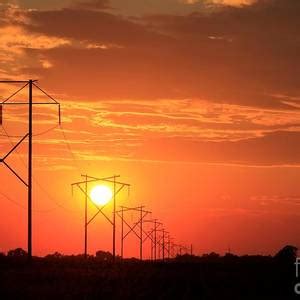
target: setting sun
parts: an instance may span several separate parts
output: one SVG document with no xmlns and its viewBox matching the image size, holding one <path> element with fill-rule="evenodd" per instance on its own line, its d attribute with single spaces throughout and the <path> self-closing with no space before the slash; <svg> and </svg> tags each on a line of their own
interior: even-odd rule
<svg viewBox="0 0 300 300">
<path fill-rule="evenodd" d="M 97 205 L 102 206 L 107 204 L 112 198 L 113 194 L 112 190 L 108 187 L 103 185 L 97 185 L 91 190 L 90 195 L 91 200 Z"/>
</svg>

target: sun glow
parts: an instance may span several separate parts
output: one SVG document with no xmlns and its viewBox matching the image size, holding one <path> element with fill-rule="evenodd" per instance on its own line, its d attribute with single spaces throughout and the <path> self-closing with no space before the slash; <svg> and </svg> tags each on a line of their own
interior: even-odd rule
<svg viewBox="0 0 300 300">
<path fill-rule="evenodd" d="M 106 205 L 112 198 L 113 194 L 112 190 L 108 187 L 103 185 L 97 185 L 91 190 L 90 195 L 91 200 L 97 205 L 100 206 Z"/>
</svg>

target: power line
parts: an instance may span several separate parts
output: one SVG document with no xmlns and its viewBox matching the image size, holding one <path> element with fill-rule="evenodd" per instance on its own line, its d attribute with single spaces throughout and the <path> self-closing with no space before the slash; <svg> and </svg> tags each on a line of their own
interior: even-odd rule
<svg viewBox="0 0 300 300">
<path fill-rule="evenodd" d="M 63 128 L 61 123 L 59 126 L 59 128 L 61 132 L 66 146 L 72 158 L 73 162 L 73 163 L 75 167 L 79 173 L 80 176 L 83 172 L 82 172 L 80 167 L 78 163 L 74 153 L 70 144 L 70 142 L 69 142 L 64 129 Z"/>
<path fill-rule="evenodd" d="M 66 211 L 74 213 L 81 213 L 78 211 L 72 210 L 67 208 L 61 204 L 56 201 L 53 197 L 54 196 L 50 195 L 48 191 L 34 178 L 33 179 L 36 184 L 40 189 L 41 190 L 43 191 L 50 201 L 51 200 L 57 207 L 61 208 Z"/>
<path fill-rule="evenodd" d="M 25 210 L 27 210 L 27 207 L 19 203 L 1 191 L 0 190 L 0 194 L 5 198 L 12 203 Z M 56 210 L 56 208 L 50 208 L 52 209 L 42 210 L 33 209 L 33 212 L 38 213 L 48 213 L 52 212 Z"/>
<path fill-rule="evenodd" d="M 32 135 L 34 137 L 43 135 L 48 133 L 53 130 L 54 130 L 59 127 L 59 124 L 56 125 L 49 128 L 44 131 L 42 131 Z M 21 138 L 24 136 L 22 135 L 9 135 L 6 130 L 5 130 L 3 125 L 2 124 L 3 131 L 4 129 L 5 134 L 0 134 L 0 136 L 4 137 L 13 138 Z"/>
</svg>

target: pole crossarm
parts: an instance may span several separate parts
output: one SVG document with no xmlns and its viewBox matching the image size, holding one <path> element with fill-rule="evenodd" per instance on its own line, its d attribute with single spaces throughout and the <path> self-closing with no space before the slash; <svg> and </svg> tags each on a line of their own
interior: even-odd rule
<svg viewBox="0 0 300 300">
<path fill-rule="evenodd" d="M 145 206 L 131 208 L 123 206 L 121 206 L 122 210 L 116 211 L 117 212 L 121 212 L 123 210 L 123 212 L 130 211 L 134 211 L 132 210 L 137 211 L 141 211 L 139 210 Z"/>
<path fill-rule="evenodd" d="M 28 105 L 28 103 L 26 102 L 4 102 L 0 103 L 0 105 Z M 49 102 L 34 102 L 31 104 L 36 105 L 60 105 L 59 103 Z"/>
<path fill-rule="evenodd" d="M 25 85 L 20 88 L 3 101 L 0 104 L 1 107 L 7 105 L 32 105 L 30 106 L 37 105 L 57 105 L 58 107 L 58 112 L 59 126 L 61 123 L 61 112 L 60 103 L 55 99 L 36 84 L 37 80 L 30 80 L 28 81 L 0 81 L 0 83 L 25 83 Z M 25 88 L 28 86 L 29 84 L 32 90 L 33 85 L 35 87 L 51 100 L 51 102 L 32 102 L 34 101 L 26 102 L 9 102 L 10 98 L 11 99 Z M 1 126 L 2 124 L 2 107 L 1 109 Z"/>
<path fill-rule="evenodd" d="M 28 81 L 0 81 L 0 83 L 14 84 L 19 83 L 25 83 L 25 85 L 20 88 L 15 92 L 8 97 L 3 101 L 0 104 L 4 104 L 8 105 L 19 104 L 27 105 L 30 103 L 26 102 L 8 102 L 8 101 L 20 92 L 26 87 L 28 86 L 30 82 L 31 82 L 33 86 L 37 88 L 39 90 L 50 99 L 53 101 L 51 102 L 32 102 L 33 106 L 35 104 L 55 104 L 60 105 L 60 103 L 50 95 L 38 86 L 38 85 L 34 83 L 38 81 L 36 80 L 32 80 Z"/>
<path fill-rule="evenodd" d="M 26 80 L 1 80 L 0 83 L 12 84 L 21 83 L 27 83 L 30 81 Z M 32 83 L 39 81 L 37 80 L 32 80 L 31 79 Z"/>
<path fill-rule="evenodd" d="M 117 175 L 101 178 L 97 178 L 93 176 L 85 175 L 80 175 L 83 177 L 90 178 L 88 179 L 98 180 L 96 181 L 101 180 L 108 180 L 116 178 L 119 178 L 120 176 L 121 175 Z"/>
<path fill-rule="evenodd" d="M 116 176 L 112 176 L 103 178 L 98 178 L 90 176 L 87 176 L 87 178 L 91 179 L 86 182 L 90 183 L 88 182 L 92 182 L 103 181 L 113 183 L 125 186 L 130 187 L 131 185 L 127 183 L 116 181 L 112 179 L 114 179 L 120 177 L 120 175 L 114 175 Z M 80 183 L 84 183 L 87 181 L 83 181 L 84 182 L 77 182 Z M 84 176 L 86 175 L 82 175 L 80 176 Z M 74 184 L 76 184 L 75 182 Z"/>
<path fill-rule="evenodd" d="M 80 184 L 89 183 L 97 182 L 102 181 L 113 183 L 114 183 L 114 180 L 110 180 L 114 178 L 114 176 L 102 178 L 97 178 L 89 176 L 86 177 L 91 179 L 86 181 L 81 181 L 73 183 L 70 185 L 72 186 Z M 131 185 L 126 183 L 116 181 L 115 182 L 117 184 L 129 187 Z M 116 175 L 115 178 L 120 177 L 120 175 Z M 85 175 L 80 175 L 83 176 Z"/>
<path fill-rule="evenodd" d="M 96 181 L 101 180 L 105 181 L 108 180 L 112 180 L 112 182 L 114 182 L 113 179 L 121 177 L 120 175 L 116 175 L 112 176 L 99 178 L 92 176 L 87 175 L 86 177 L 90 179 L 90 180 L 94 180 Z M 86 175 L 80 175 L 83 177 Z"/>
</svg>

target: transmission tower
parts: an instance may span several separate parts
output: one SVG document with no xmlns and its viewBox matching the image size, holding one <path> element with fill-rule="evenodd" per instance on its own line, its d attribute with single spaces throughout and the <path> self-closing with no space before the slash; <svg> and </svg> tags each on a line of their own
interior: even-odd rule
<svg viewBox="0 0 300 300">
<path fill-rule="evenodd" d="M 84 194 L 85 198 L 84 236 L 84 256 L 87 257 L 88 239 L 88 225 L 95 219 L 97 215 L 101 213 L 105 218 L 112 226 L 113 231 L 112 236 L 112 250 L 113 260 L 115 260 L 116 252 L 116 212 L 117 196 L 121 190 L 125 187 L 130 188 L 130 184 L 115 180 L 120 177 L 120 175 L 116 175 L 109 177 L 102 178 L 98 178 L 86 175 L 81 175 L 84 179 L 84 180 L 77 182 L 71 184 L 73 192 L 73 189 L 76 185 L 83 194 Z M 91 200 L 88 190 L 89 183 L 95 183 L 99 182 L 107 182 L 113 184 L 113 210 L 112 219 L 106 215 L 103 211 L 106 205 L 103 205 L 101 208 Z M 92 218 L 88 220 L 88 199 L 96 207 L 97 211 Z"/>
<path fill-rule="evenodd" d="M 157 230 L 162 223 L 160 221 L 159 223 L 157 219 L 152 219 L 148 220 L 144 220 L 143 223 L 149 223 L 153 225 L 153 227 L 148 231 L 150 232 L 145 232 L 146 236 L 143 241 L 144 243 L 148 239 L 152 240 L 151 241 L 151 260 L 156 260 L 156 255 L 157 249 L 156 251 L 157 241 Z"/>
<path fill-rule="evenodd" d="M 139 251 L 140 253 L 140 260 L 144 259 L 143 258 L 143 239 L 145 231 L 143 229 L 143 221 L 145 217 L 152 212 L 144 210 L 144 206 L 134 207 L 129 207 L 121 206 L 121 210 L 115 212 L 120 218 L 122 223 L 121 224 L 121 256 L 123 259 L 124 249 L 124 241 L 127 236 L 131 233 L 132 233 L 139 239 L 140 243 Z M 137 222 L 136 222 L 132 225 L 130 225 L 128 221 L 126 219 L 124 213 L 129 211 L 138 212 L 139 217 Z M 128 228 L 128 230 L 124 236 L 124 223 Z M 139 233 L 135 230 L 139 228 Z"/>
<path fill-rule="evenodd" d="M 19 141 L 4 157 L 0 158 L 0 163 L 2 163 L 27 187 L 28 209 L 28 238 L 27 245 L 28 259 L 31 260 L 32 258 L 32 186 L 32 179 L 33 171 L 32 167 L 33 153 L 32 149 L 33 137 L 33 105 L 58 105 L 59 123 L 61 123 L 60 110 L 60 104 L 52 97 L 43 90 L 36 84 L 37 80 L 30 80 L 24 81 L 0 81 L 1 84 L 22 84 L 22 87 L 20 88 L 3 101 L 0 104 L 0 126 L 4 125 L 3 124 L 3 117 L 4 107 L 8 105 L 22 105 L 28 106 L 28 131 Z M 27 181 L 22 178 L 5 160 L 19 147 L 19 145 L 28 138 L 28 174 Z M 51 102 L 34 102 L 33 91 L 34 86 L 36 88 L 51 100 Z M 28 101 L 24 102 L 17 102 L 9 101 L 16 95 L 28 87 Z"/>
</svg>

